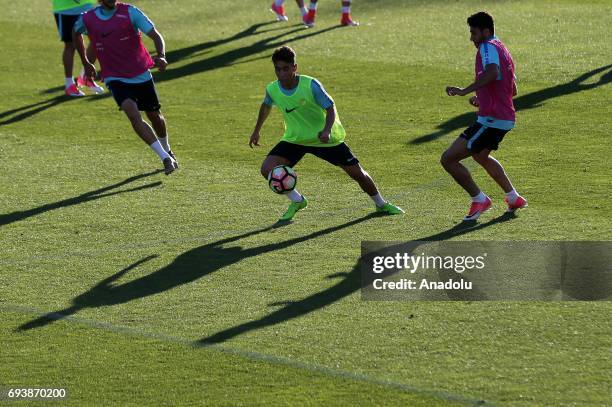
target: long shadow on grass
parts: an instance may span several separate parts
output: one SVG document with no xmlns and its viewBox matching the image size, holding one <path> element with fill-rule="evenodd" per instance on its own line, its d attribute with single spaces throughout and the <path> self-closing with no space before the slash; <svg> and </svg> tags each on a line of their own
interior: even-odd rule
<svg viewBox="0 0 612 407">
<path fill-rule="evenodd" d="M 197 344 L 205 346 L 226 341 L 240 335 L 255 330 L 275 325 L 316 311 L 352 294 L 362 287 L 359 260 L 349 273 L 336 273 L 328 278 L 342 278 L 337 284 L 303 299 L 295 301 L 278 302 L 270 305 L 283 307 L 259 319 L 238 325 L 199 340 Z M 416 241 L 441 241 L 476 231 L 514 218 L 511 214 L 505 214 L 487 222 L 479 224 L 474 222 L 463 222 L 445 231 L 415 240 Z M 401 244 L 401 248 L 405 249 L 405 244 Z"/>
<path fill-rule="evenodd" d="M 608 84 L 612 82 L 612 70 L 608 70 L 612 65 L 607 65 L 588 72 L 567 83 L 550 87 L 518 97 L 514 100 L 514 104 L 517 111 L 531 109 L 541 107 L 545 101 L 551 99 L 593 89 Z M 456 131 L 463 130 L 474 122 L 477 116 L 475 112 L 469 112 L 457 116 L 444 122 L 437 126 L 438 131 L 417 138 L 410 141 L 409 144 L 420 144 L 432 141 Z M 602 75 L 597 82 L 589 83 L 583 83 L 590 78 L 607 70 L 608 72 Z"/>
<path fill-rule="evenodd" d="M 154 77 L 157 82 L 168 81 L 212 70 L 234 65 L 240 60 L 280 46 L 288 43 L 301 40 L 328 32 L 342 26 L 338 25 L 315 31 L 310 31 L 301 35 L 291 36 L 291 34 L 304 31 L 304 27 L 300 26 L 280 33 L 276 35 L 269 36 L 246 46 L 235 48 L 214 56 L 194 61 L 179 67 L 169 69 L 163 73 L 155 72 Z M 226 42 L 228 40 L 220 40 L 176 50 L 168 54 L 169 62 L 173 62 L 174 58 L 178 61 L 183 58 L 192 54 Z M 237 34 L 238 38 L 254 34 L 258 28 L 269 23 L 262 23 L 250 27 L 246 30 Z"/>
<path fill-rule="evenodd" d="M 0 214 L 0 227 L 8 224 L 19 221 L 53 210 L 67 207 L 119 194 L 138 191 L 156 187 L 162 184 L 161 182 L 155 182 L 132 188 L 120 190 L 115 190 L 118 188 L 135 181 L 161 172 L 163 170 L 158 170 L 146 173 L 130 177 L 118 183 L 92 191 L 84 193 L 78 196 L 47 204 L 34 208 L 22 211 L 17 211 L 6 214 Z"/>
<path fill-rule="evenodd" d="M 303 26 L 283 26 L 271 29 L 258 31 L 259 29 L 276 22 L 267 22 L 252 25 L 244 30 L 231 36 L 217 40 L 210 41 L 168 52 L 167 57 L 170 64 L 169 69 L 164 72 L 154 72 L 153 75 L 156 82 L 168 81 L 212 70 L 269 57 L 262 56 L 246 60 L 240 60 L 279 46 L 311 37 L 333 30 L 342 26 L 334 26 L 319 30 L 308 30 L 307 34 L 299 35 L 282 39 L 284 37 L 305 30 Z M 5 111 L 0 113 L 0 119 L 9 116 L 13 116 L 5 120 L 0 121 L 0 126 L 16 123 L 59 104 L 81 98 L 71 98 L 62 94 L 47 100 Z M 173 64 L 189 58 L 196 58 L 211 52 L 213 48 L 233 42 L 254 35 L 258 35 L 283 30 L 280 34 L 271 36 L 242 47 L 229 50 L 218 55 L 196 60 L 174 69 Z M 89 103 L 110 97 L 111 93 L 107 92 L 103 94 L 84 98 Z M 64 89 L 56 87 L 41 92 L 46 94 Z"/>
<path fill-rule="evenodd" d="M 276 229 L 287 224 L 277 224 L 220 240 L 191 250 L 180 255 L 170 264 L 150 274 L 122 284 L 117 285 L 113 284 L 128 272 L 158 256 L 153 255 L 144 258 L 103 280 L 86 292 L 73 299 L 70 307 L 47 314 L 20 326 L 17 330 L 21 331 L 41 327 L 76 313 L 83 309 L 121 304 L 134 300 L 161 293 L 179 286 L 190 283 L 218 270 L 246 259 L 279 250 L 347 228 L 381 215 L 374 213 L 343 224 L 327 228 L 310 234 L 280 242 L 244 249 L 238 246 L 224 247 L 225 245 L 256 235 Z"/>
<path fill-rule="evenodd" d="M 5 117 L 12 116 L 5 120 L 0 121 L 0 126 L 6 125 L 21 121 L 57 105 L 66 102 L 77 99 L 77 98 L 67 96 L 63 94 L 46 100 L 5 111 L 0 113 L 0 119 L 4 119 Z"/>
</svg>

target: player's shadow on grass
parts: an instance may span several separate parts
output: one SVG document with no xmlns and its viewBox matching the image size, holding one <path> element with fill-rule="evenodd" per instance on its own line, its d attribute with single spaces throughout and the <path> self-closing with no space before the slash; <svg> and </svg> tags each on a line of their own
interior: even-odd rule
<svg viewBox="0 0 612 407">
<path fill-rule="evenodd" d="M 304 32 L 304 26 L 297 26 L 283 27 L 291 28 L 276 35 L 269 36 L 245 46 L 234 48 L 220 54 L 197 60 L 175 68 L 170 65 L 169 69 L 163 73 L 155 72 L 154 77 L 157 82 L 169 81 L 187 76 L 251 61 L 259 59 L 268 58 L 269 56 L 261 56 L 247 61 L 243 59 L 289 43 L 294 42 L 325 33 L 341 27 L 340 25 L 333 26 L 318 30 L 309 30 L 304 34 L 294 36 L 290 35 L 300 32 Z M 167 53 L 169 63 L 176 62 L 203 51 L 234 40 L 252 35 L 275 31 L 275 29 L 261 32 L 257 32 L 258 28 L 270 23 L 262 23 L 254 25 L 232 37 L 188 47 Z"/>
<path fill-rule="evenodd" d="M 172 64 L 188 58 L 196 57 L 211 52 L 211 49 L 219 46 L 228 44 L 235 41 L 246 38 L 250 36 L 257 35 L 273 31 L 284 29 L 286 27 L 281 27 L 265 30 L 258 30 L 261 28 L 276 23 L 274 20 L 269 22 L 254 24 L 247 28 L 231 36 L 198 44 L 167 52 L 166 57 L 169 64 Z"/>
<path fill-rule="evenodd" d="M 103 198 L 124 193 L 133 192 L 156 187 L 162 184 L 160 181 L 150 183 L 140 186 L 127 189 L 116 190 L 125 185 L 161 172 L 163 170 L 158 170 L 146 173 L 130 177 L 120 182 L 70 198 L 55 202 L 43 205 L 30 209 L 22 211 L 17 211 L 6 214 L 0 214 L 0 227 L 8 224 L 26 219 L 53 210 L 68 207 Z"/>
<path fill-rule="evenodd" d="M 228 37 L 217 40 L 210 41 L 168 52 L 166 56 L 170 64 L 168 70 L 164 72 L 152 72 L 156 82 L 168 81 L 199 73 L 265 58 L 269 56 L 262 56 L 247 60 L 243 59 L 290 42 L 294 42 L 324 33 L 340 27 L 340 25 L 318 30 L 308 30 L 307 34 L 289 37 L 284 40 L 280 38 L 305 30 L 303 26 L 291 26 L 283 25 L 276 28 L 264 30 L 258 30 L 276 22 L 266 22 L 252 25 L 240 32 Z M 0 120 L 0 126 L 11 124 L 21 121 L 57 105 L 71 100 L 82 99 L 68 97 L 63 94 L 46 100 L 6 111 L 0 113 L 0 119 L 10 116 L 7 120 Z M 259 40 L 249 45 L 229 50 L 220 54 L 196 60 L 175 68 L 173 65 L 188 59 L 193 59 L 209 53 L 215 48 L 254 35 L 259 35 L 282 30 L 282 33 Z M 110 91 L 100 95 L 89 96 L 83 99 L 89 102 L 97 101 L 111 97 Z M 64 89 L 62 87 L 55 87 L 42 91 L 43 95 Z"/>
<path fill-rule="evenodd" d="M 20 331 L 37 328 L 74 314 L 84 309 L 121 304 L 134 300 L 161 293 L 182 285 L 190 283 L 225 267 L 249 258 L 279 250 L 347 228 L 382 215 L 373 213 L 340 225 L 331 227 L 299 237 L 280 242 L 244 249 L 238 246 L 225 247 L 225 245 L 281 227 L 288 223 L 278 223 L 267 227 L 224 239 L 195 248 L 180 255 L 170 264 L 152 273 L 128 282 L 120 284 L 114 283 L 131 270 L 156 257 L 155 255 L 146 257 L 123 269 L 100 282 L 86 292 L 73 299 L 70 307 L 47 314 L 24 324 L 16 329 Z"/>
<path fill-rule="evenodd" d="M 327 306 L 358 291 L 365 284 L 362 284 L 360 269 L 360 261 L 358 261 L 350 272 L 332 274 L 327 278 L 340 278 L 338 283 L 324 290 L 297 301 L 286 301 L 273 303 L 269 306 L 281 306 L 283 307 L 261 318 L 232 327 L 199 340 L 196 344 L 204 346 L 223 342 L 245 333 L 255 330 L 275 325 L 311 313 Z M 439 233 L 414 240 L 416 241 L 441 241 L 469 233 L 512 219 L 513 214 L 504 214 L 485 223 L 463 222 L 449 229 Z M 399 247 L 405 249 L 407 243 L 402 243 Z"/>
<path fill-rule="evenodd" d="M 63 94 L 46 100 L 5 111 L 0 113 L 0 119 L 5 119 L 0 121 L 0 126 L 6 125 L 21 121 L 41 112 L 60 104 L 77 99 L 77 98 L 67 96 Z M 6 120 L 5 117 L 9 117 Z"/>
<path fill-rule="evenodd" d="M 612 82 L 612 64 L 595 69 L 584 74 L 569 82 L 547 88 L 517 97 L 514 101 L 515 109 L 518 111 L 531 109 L 541 107 L 545 101 L 558 97 L 593 89 L 608 84 Z M 420 144 L 432 141 L 451 133 L 464 129 L 473 124 L 477 117 L 475 112 L 469 112 L 457 116 L 446 121 L 437 126 L 438 131 L 411 140 L 408 144 Z M 608 71 L 600 77 L 598 81 L 589 83 L 584 82 L 608 69 Z"/>
</svg>

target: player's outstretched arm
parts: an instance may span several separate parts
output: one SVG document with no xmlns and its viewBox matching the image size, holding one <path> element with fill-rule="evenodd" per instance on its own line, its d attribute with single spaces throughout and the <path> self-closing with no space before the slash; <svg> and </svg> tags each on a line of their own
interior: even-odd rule
<svg viewBox="0 0 612 407">
<path fill-rule="evenodd" d="M 73 30 L 72 33 L 72 37 L 74 46 L 78 53 L 81 60 L 87 77 L 94 78 L 96 75 L 96 69 L 94 65 L 88 60 L 86 52 L 83 38 L 82 34 Z"/>
<path fill-rule="evenodd" d="M 154 62 L 156 67 L 161 71 L 165 70 L 168 64 L 166 59 L 165 48 L 165 42 L 161 34 L 153 27 L 146 35 L 153 40 L 156 50 L 157 55 L 153 57 Z"/>
<path fill-rule="evenodd" d="M 262 127 L 269 115 L 272 107 L 262 102 L 259 112 L 256 124 L 249 141 L 249 147 L 253 149 L 253 146 L 260 146 L 259 142 L 260 136 L 260 132 Z"/>
<path fill-rule="evenodd" d="M 495 64 L 490 64 L 486 66 L 484 74 L 480 76 L 477 80 L 466 88 L 462 88 L 450 86 L 446 88 L 446 93 L 450 96 L 456 96 L 454 95 L 464 96 L 470 93 L 487 85 L 497 79 L 499 75 L 499 67 Z"/>
</svg>

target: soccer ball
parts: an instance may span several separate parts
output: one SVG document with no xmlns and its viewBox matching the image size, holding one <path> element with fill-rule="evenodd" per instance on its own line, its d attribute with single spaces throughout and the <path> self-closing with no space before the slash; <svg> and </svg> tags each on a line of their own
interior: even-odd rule
<svg viewBox="0 0 612 407">
<path fill-rule="evenodd" d="M 270 172 L 268 176 L 268 184 L 272 191 L 278 194 L 286 194 L 290 192 L 295 188 L 297 181 L 297 175 L 295 171 L 290 167 L 286 165 L 280 165 L 273 168 Z"/>
</svg>

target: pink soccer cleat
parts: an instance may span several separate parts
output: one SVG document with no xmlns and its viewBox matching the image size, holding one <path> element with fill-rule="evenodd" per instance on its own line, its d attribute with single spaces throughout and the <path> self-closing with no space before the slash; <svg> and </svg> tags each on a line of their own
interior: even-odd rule
<svg viewBox="0 0 612 407">
<path fill-rule="evenodd" d="M 306 27 L 310 28 L 314 27 L 315 23 L 316 14 L 316 10 L 310 9 L 312 10 L 309 10 L 307 14 L 306 14 L 302 17 L 303 23 Z"/>
<path fill-rule="evenodd" d="M 69 86 L 65 88 L 65 93 L 67 96 L 74 97 L 81 97 L 86 95 L 83 92 L 78 89 L 77 85 L 73 83 Z"/>
<path fill-rule="evenodd" d="M 350 14 L 346 14 L 346 13 L 342 15 L 342 17 L 340 23 L 343 26 L 359 26 L 359 22 L 353 20 Z"/>
<path fill-rule="evenodd" d="M 271 6 L 270 7 L 270 11 L 276 14 L 277 21 L 288 21 L 288 17 L 285 14 L 284 6 L 278 6 L 273 2 Z"/>
<path fill-rule="evenodd" d="M 96 94 L 100 94 L 104 93 L 104 88 L 103 88 L 96 83 L 92 78 L 79 76 L 76 82 L 79 87 L 86 87 L 92 92 Z"/>
<path fill-rule="evenodd" d="M 507 196 L 504 199 L 508 207 L 507 212 L 513 213 L 518 209 L 522 209 L 527 207 L 528 203 L 526 199 L 521 196 L 518 196 L 516 200 L 514 202 L 510 202 Z"/>
<path fill-rule="evenodd" d="M 464 221 L 469 221 L 478 219 L 480 215 L 492 207 L 492 203 L 491 199 L 487 196 L 484 202 L 472 202 L 468 214 L 464 217 Z"/>
</svg>

